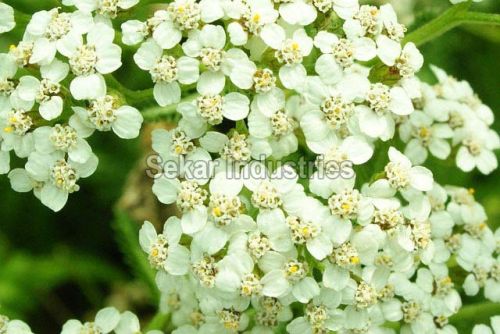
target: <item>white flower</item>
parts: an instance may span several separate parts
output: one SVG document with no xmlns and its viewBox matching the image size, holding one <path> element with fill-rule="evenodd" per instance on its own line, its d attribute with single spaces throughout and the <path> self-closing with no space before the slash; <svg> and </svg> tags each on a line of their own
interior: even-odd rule
<svg viewBox="0 0 500 334">
<path fill-rule="evenodd" d="M 77 320 L 68 320 L 64 325 L 62 329 L 61 334 L 78 334 L 84 332 L 97 332 L 105 334 L 112 332 L 116 327 L 120 320 L 120 313 L 113 307 L 109 307 L 101 310 L 95 315 L 95 321 L 82 323 Z"/>
<path fill-rule="evenodd" d="M 96 128 L 99 131 L 108 131 L 112 130 L 119 137 L 125 139 L 130 139 L 138 136 L 143 120 L 141 113 L 135 108 L 126 105 L 120 106 L 119 101 L 116 97 L 109 95 L 104 96 L 93 99 L 89 102 L 89 106 L 85 109 L 81 107 L 73 107 L 74 114 L 70 119 L 69 124 L 77 130 L 84 138 L 90 136 Z"/>
<path fill-rule="evenodd" d="M 192 31 L 189 36 L 189 39 L 182 45 L 184 53 L 188 56 L 195 58 L 200 58 L 201 63 L 206 69 L 199 78 L 197 89 L 201 92 L 216 91 L 224 89 L 225 79 L 226 74 L 236 86 L 242 89 L 249 89 L 253 84 L 253 76 L 256 70 L 255 64 L 249 60 L 247 55 L 241 50 L 233 48 L 225 51 L 226 37 L 224 29 L 220 26 L 210 25 L 205 25 L 201 31 Z"/>
<path fill-rule="evenodd" d="M 208 84 L 199 85 L 199 90 L 200 95 L 194 100 L 190 102 L 182 102 L 178 104 L 177 111 L 184 116 L 180 123 L 180 127 L 192 137 L 199 137 L 204 134 L 207 127 L 211 125 L 217 125 L 223 122 L 224 118 L 229 120 L 236 121 L 245 119 L 249 112 L 249 108 L 250 101 L 248 97 L 238 92 L 232 92 L 222 95 L 222 90 L 224 85 L 221 86 Z M 212 144 L 217 146 L 217 141 Z"/>
<path fill-rule="evenodd" d="M 164 270 L 172 275 L 182 275 L 186 274 L 189 268 L 189 251 L 184 246 L 178 245 L 182 234 L 181 223 L 179 219 L 175 217 L 171 217 L 165 222 L 163 232 L 158 235 L 153 225 L 149 222 L 145 221 L 139 233 L 139 239 L 141 247 L 148 255 L 148 259 L 152 267 L 159 270 Z"/>
<path fill-rule="evenodd" d="M 181 220 L 182 226 L 182 231 L 187 234 L 192 234 L 201 230 L 206 224 L 208 216 L 207 208 L 204 203 L 207 199 L 208 192 L 195 182 L 187 180 L 185 181 L 180 181 L 177 179 L 170 179 L 169 176 L 161 176 L 155 180 L 153 187 L 153 191 L 158 198 L 160 202 L 167 204 L 176 203 L 179 208 L 183 213 Z M 193 157 L 204 153 L 200 150 L 192 154 Z M 201 161 L 196 158 L 191 161 Z M 195 180 L 201 183 L 205 180 Z"/>
<path fill-rule="evenodd" d="M 13 29 L 16 25 L 14 15 L 14 11 L 12 7 L 6 4 L 2 3 L 0 3 L 0 34 L 7 32 Z"/>
<path fill-rule="evenodd" d="M 318 145 L 323 141 L 328 142 L 330 137 L 343 137 L 351 134 L 356 135 L 361 134 L 357 127 L 353 126 L 355 106 L 354 102 L 363 98 L 370 85 L 369 81 L 365 76 L 356 74 L 350 74 L 343 77 L 339 83 L 335 86 L 328 86 L 318 77 L 309 77 L 306 83 L 306 87 L 303 93 L 305 97 L 306 104 L 300 108 L 305 110 L 299 122 L 309 144 L 314 142 Z"/>
<path fill-rule="evenodd" d="M 61 151 L 57 151 L 51 154 L 43 154 L 38 152 L 34 152 L 29 155 L 25 168 L 30 177 L 41 184 L 40 193 L 40 199 L 42 203 L 54 211 L 60 211 L 67 202 L 69 193 L 77 192 L 80 188 L 77 183 L 80 178 L 85 178 L 93 174 L 96 169 L 98 164 L 98 160 L 96 156 L 92 154 L 84 163 L 79 163 L 70 159 L 65 159 Z"/>
<path fill-rule="evenodd" d="M 312 192 L 325 198 L 329 197 L 334 192 L 340 192 L 348 184 L 352 190 L 355 174 L 352 169 L 354 165 L 360 165 L 367 162 L 371 157 L 373 153 L 373 147 L 362 137 L 350 136 L 340 141 L 335 135 L 320 142 L 308 141 L 308 145 L 314 153 L 318 154 L 315 164 L 318 170 L 310 177 L 310 187 Z"/>
<path fill-rule="evenodd" d="M 273 297 L 282 297 L 290 293 L 301 303 L 306 303 L 321 292 L 318 283 L 312 277 L 308 276 L 308 267 L 307 263 L 297 260 L 295 254 L 286 255 L 275 252 L 268 252 L 261 260 L 259 265 L 265 273 L 261 280 L 263 287 L 262 293 L 266 296 Z"/>
<path fill-rule="evenodd" d="M 247 44 L 250 34 L 259 35 L 264 27 L 275 22 L 279 16 L 279 12 L 275 10 L 273 2 L 269 0 L 256 0 L 244 3 L 239 1 L 235 1 L 234 8 L 227 8 L 229 16 L 239 22 L 233 22 L 229 24 L 228 29 L 230 36 L 231 43 L 238 46 Z"/>
<path fill-rule="evenodd" d="M 296 151 L 298 147 L 298 141 L 294 131 L 298 126 L 300 118 L 301 109 L 299 96 L 292 96 L 286 102 L 283 92 L 276 88 L 273 92 L 260 99 L 254 99 L 252 103 L 252 110 L 248 117 L 248 126 L 250 135 L 255 138 L 251 140 L 254 145 L 260 145 L 267 147 L 266 152 L 270 152 L 273 157 L 279 159 Z M 265 103 L 266 100 L 273 103 Z M 271 97 L 272 93 L 275 96 Z"/>
<path fill-rule="evenodd" d="M 222 171 L 226 166 L 235 167 L 241 166 L 246 164 L 250 161 L 252 157 L 256 158 L 260 156 L 261 152 L 255 149 L 247 136 L 234 131 L 228 136 L 216 132 L 208 131 L 205 136 L 200 139 L 201 145 L 208 151 L 212 153 L 218 153 L 222 161 L 218 161 L 217 167 Z"/>
<path fill-rule="evenodd" d="M 270 47 L 276 51 L 275 56 L 282 65 L 279 71 L 279 76 L 282 83 L 286 88 L 294 89 L 300 86 L 306 78 L 306 70 L 302 63 L 303 58 L 307 56 L 311 53 L 313 45 L 313 40 L 309 37 L 304 29 L 299 29 L 288 32 L 278 24 L 269 24 L 263 28 L 260 35 L 263 41 Z"/>
<path fill-rule="evenodd" d="M 70 0 L 72 5 L 76 6 L 80 10 L 87 13 L 94 12 L 105 17 L 116 18 L 117 14 L 121 11 L 129 9 L 139 3 L 139 0 Z"/>
<path fill-rule="evenodd" d="M 483 174 L 488 174 L 498 167 L 498 162 L 493 150 L 500 148 L 500 139 L 498 134 L 484 125 L 478 122 L 471 122 L 470 127 L 463 129 L 455 140 L 460 140 L 461 145 L 457 152 L 456 161 L 458 167 L 464 171 L 468 172 L 476 168 Z"/>
<path fill-rule="evenodd" d="M 32 151 L 34 147 L 33 136 L 30 131 L 33 126 L 33 119 L 29 114 L 33 106 L 33 101 L 23 101 L 16 92 L 10 96 L 9 102 L 4 110 L 0 110 L 0 126 L 2 141 L 1 143 L 3 151 L 7 151 L 14 150 L 17 156 L 21 158 L 27 157 Z"/>
<path fill-rule="evenodd" d="M 321 30 L 314 38 L 314 45 L 321 51 L 322 55 L 316 60 L 315 69 L 326 84 L 336 84 L 342 77 L 343 69 L 348 68 L 353 65 L 355 60 L 362 61 L 367 61 L 373 59 L 376 55 L 376 47 L 374 41 L 366 37 L 361 37 L 353 39 L 338 38 L 335 34 Z"/>
<path fill-rule="evenodd" d="M 453 131 L 449 125 L 445 123 L 435 123 L 431 117 L 424 113 L 419 111 L 415 111 L 410 116 L 407 122 L 403 123 L 399 128 L 401 138 L 407 143 L 405 150 L 405 155 L 409 157 L 413 164 L 422 164 L 427 158 L 429 152 L 434 156 L 440 159 L 444 160 L 450 155 L 451 149 L 450 143 L 446 139 L 453 137 Z"/>
<path fill-rule="evenodd" d="M 70 88 L 71 93 L 75 99 L 79 100 L 86 99 L 95 99 L 106 94 L 106 85 L 102 75 L 112 73 L 121 66 L 121 50 L 119 46 L 113 43 L 114 37 L 114 29 L 103 23 L 94 24 L 86 36 L 86 43 L 84 43 L 81 35 L 74 36 L 66 41 L 59 52 L 69 58 L 69 63 L 71 71 L 76 77 L 71 81 Z"/>
<path fill-rule="evenodd" d="M 356 111 L 358 118 L 361 131 L 372 138 L 379 138 L 385 141 L 393 137 L 395 129 L 395 121 L 393 115 L 402 116 L 411 114 L 414 110 L 411 99 L 402 87 L 389 87 L 381 83 L 371 84 L 369 89 L 366 93 L 366 101 L 368 105 L 360 105 L 356 107 Z"/>
<path fill-rule="evenodd" d="M 47 120 L 51 120 L 60 116 L 63 110 L 63 99 L 61 96 L 61 86 L 60 82 L 65 79 L 69 71 L 69 66 L 55 58 L 50 64 L 41 66 L 40 69 L 42 79 L 40 80 L 32 76 L 25 76 L 21 77 L 18 87 L 16 89 L 20 98 L 27 101 L 36 101 L 39 105 L 39 112 L 42 117 Z"/>
<path fill-rule="evenodd" d="M 61 151 L 67 153 L 70 159 L 79 163 L 85 163 L 92 155 L 92 151 L 90 146 L 85 139 L 79 136 L 76 130 L 70 126 L 63 126 L 58 124 L 53 127 L 46 126 L 37 128 L 33 133 L 35 144 L 35 148 L 38 152 L 49 155 L 56 151 Z"/>
<path fill-rule="evenodd" d="M 170 49 L 177 45 L 181 40 L 184 31 L 190 31 L 198 28 L 201 20 L 201 5 L 193 0 L 176 0 L 168 5 L 168 15 L 167 19 L 155 26 L 152 37 L 162 49 Z"/>
<path fill-rule="evenodd" d="M 57 52 L 58 51 L 65 56 L 69 47 L 75 43 L 78 38 L 89 31 L 93 24 L 92 14 L 76 11 L 72 13 L 60 12 L 57 7 L 48 11 L 41 11 L 34 14 L 27 26 L 26 31 L 34 41 L 33 52 L 30 59 L 30 63 L 39 64 L 48 64 L 52 62 Z"/>
<path fill-rule="evenodd" d="M 399 41 L 394 40 L 384 35 L 379 35 L 376 40 L 377 44 L 377 54 L 381 61 L 386 65 L 397 69 L 401 77 L 406 78 L 411 78 L 414 74 L 420 70 L 423 65 L 424 60 L 422 55 L 413 42 L 406 43 L 402 49 Z"/>
<path fill-rule="evenodd" d="M 411 161 L 403 154 L 393 147 L 390 147 L 388 152 L 390 161 L 385 168 L 385 174 L 389 184 L 393 189 L 404 190 L 408 188 L 413 188 L 422 191 L 427 191 L 432 189 L 433 183 L 433 179 L 432 172 L 425 167 L 417 166 L 412 166 Z"/>
<path fill-rule="evenodd" d="M 259 277 L 253 273 L 254 265 L 253 261 L 249 254 L 245 252 L 235 252 L 224 257 L 217 265 L 218 270 L 215 282 L 215 287 L 224 292 L 239 295 L 243 298 L 261 294 L 262 287 Z"/>
<path fill-rule="evenodd" d="M 177 59 L 172 56 L 163 54 L 163 50 L 157 43 L 152 40 L 148 40 L 147 42 L 143 43 L 137 52 L 134 56 L 134 60 L 140 68 L 149 72 L 154 83 L 154 97 L 160 106 L 165 106 L 178 103 L 181 97 L 181 89 L 179 84 L 191 84 L 197 81 L 199 77 L 199 60 L 184 56 Z"/>
<path fill-rule="evenodd" d="M 298 317 L 289 323 L 286 328 L 288 333 L 293 334 L 313 333 L 316 331 L 322 331 L 335 330 L 339 329 L 334 317 L 336 309 L 328 307 L 322 304 L 313 303 L 309 303 L 306 307 L 304 316 Z"/>
</svg>

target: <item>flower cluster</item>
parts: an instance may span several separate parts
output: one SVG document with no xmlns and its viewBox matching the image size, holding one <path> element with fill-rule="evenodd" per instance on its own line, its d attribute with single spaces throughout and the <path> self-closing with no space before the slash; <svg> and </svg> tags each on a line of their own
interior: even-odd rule
<svg viewBox="0 0 500 334">
<path fill-rule="evenodd" d="M 399 22 L 391 5 L 360 5 L 357 0 L 177 0 L 156 7 L 146 21 L 128 20 L 121 25 L 121 41 L 116 41 L 113 19 L 137 4 L 138 0 L 62 0 L 75 11 L 54 9 L 33 14 L 22 41 L 0 56 L 0 171 L 8 174 L 14 191 L 33 191 L 43 204 L 58 212 L 66 203 L 68 194 L 79 190 L 78 180 L 93 174 L 99 162 L 86 139 L 95 131 L 112 131 L 122 139 L 137 137 L 144 118 L 136 108 L 127 105 L 125 93 L 113 86 L 112 73 L 122 65 L 120 42 L 135 49 L 133 62 L 150 76 L 154 99 L 163 111 L 175 110 L 180 119 L 175 129 L 154 129 L 151 141 L 159 163 L 152 190 L 161 203 L 175 206 L 179 215 L 168 218 L 159 234 L 152 222 L 143 223 L 138 240 L 152 268 L 157 271 L 156 282 L 161 293 L 160 311 L 170 314 L 175 334 L 270 333 L 285 329 L 290 334 L 355 333 L 392 333 L 395 322 L 403 333 L 458 333 L 448 320 L 463 306 L 459 290 L 472 297 L 481 291 L 492 302 L 500 302 L 500 231 L 493 232 L 488 226 L 484 208 L 474 200 L 474 190 L 440 185 L 425 164 L 429 153 L 439 159 L 454 158 L 459 169 L 487 174 L 498 168 L 494 150 L 500 147 L 499 135 L 492 130 L 493 112 L 475 96 L 470 86 L 433 67 L 438 83 L 430 86 L 415 76 L 425 61 L 414 43 L 405 42 L 406 27 Z M 99 311 L 92 322 L 67 321 L 61 334 L 94 333 L 132 334 L 140 331 L 138 318 L 131 313 L 109 308 Z M 26 160 L 24 168 L 10 168 L 10 155 Z M 10 11 L 6 8 L 7 23 L 0 26 L 3 31 L 11 29 Z M 297 159 L 308 164 L 305 176 Z"/>
<path fill-rule="evenodd" d="M 413 76 L 423 65 L 423 58 L 413 43 L 401 44 L 406 28 L 399 23 L 391 6 L 359 6 L 356 1 L 204 1 L 176 0 L 144 22 L 130 21 L 123 24 L 123 43 L 140 46 L 133 59 L 140 68 L 150 73 L 155 87 L 155 100 L 162 106 L 174 105 L 182 118 L 175 129 L 153 131 L 153 147 L 164 167 L 155 177 L 153 191 L 160 202 L 175 205 L 181 216 L 168 218 L 160 234 L 150 222 L 144 222 L 138 239 L 152 267 L 158 271 L 157 284 L 162 293 L 161 310 L 171 313 L 176 333 L 272 333 L 283 327 L 290 333 L 363 333 L 392 332 L 385 324 L 399 321 L 402 330 L 409 333 L 457 333 L 447 320 L 463 305 L 457 288 L 462 285 L 471 296 L 483 287 L 486 298 L 498 302 L 498 237 L 487 226 L 483 209 L 466 189 L 439 186 L 430 170 L 423 166 L 428 150 L 442 160 L 450 156 L 451 146 L 457 147 L 457 166 L 470 172 L 476 165 L 481 172 L 488 173 L 497 166 L 489 158 L 499 136 L 489 129 L 493 115 L 474 96 L 467 84 L 451 79 L 437 68 L 438 84 L 432 87 Z M 268 167 L 267 162 L 298 155 L 313 161 L 314 170 L 305 178 L 289 164 Z M 464 168 L 464 150 L 472 156 L 470 132 L 480 125 L 489 139 L 476 144 L 473 167 Z M 465 282 L 454 279 L 456 269 L 470 273 Z M 396 148 L 397 138 L 407 144 L 403 154 Z M 461 125 L 455 125 L 455 110 L 463 115 Z M 339 167 L 346 161 L 354 173 L 347 173 Z M 447 266 L 453 259 L 459 264 L 455 269 Z M 479 278 L 474 268 L 482 268 Z M 376 172 L 371 178 L 363 174 Z"/>
<path fill-rule="evenodd" d="M 137 137 L 143 120 L 142 116 L 137 109 L 126 105 L 123 97 L 119 92 L 107 89 L 105 77 L 121 66 L 121 48 L 113 42 L 115 35 L 114 28 L 98 17 L 107 13 L 106 8 L 113 4 L 103 1 L 100 8 L 88 7 L 89 1 L 75 1 L 78 10 L 67 12 L 58 8 L 36 12 L 28 24 L 22 41 L 10 47 L 10 51 L 0 55 L 0 173 L 8 173 L 13 190 L 21 192 L 33 191 L 43 204 L 58 212 L 65 204 L 69 194 L 79 190 L 78 180 L 93 175 L 99 161 L 86 139 L 96 131 L 113 131 L 121 138 L 127 139 Z M 10 170 L 10 158 L 12 153 L 26 161 L 24 167 Z M 2 18 L 2 31 L 12 28 L 13 24 Z M 1 9 L 2 15 L 9 14 L 8 10 Z"/>
<path fill-rule="evenodd" d="M 469 172 L 476 168 L 483 174 L 489 174 L 498 167 L 498 161 L 493 151 L 500 148 L 500 139 L 498 134 L 490 128 L 494 120 L 494 115 L 491 109 L 482 103 L 474 93 L 468 82 L 464 81 L 459 81 L 448 75 L 442 70 L 433 66 L 432 68 L 439 82 L 432 86 L 422 82 L 418 96 L 414 101 L 417 110 L 404 120 L 399 128 L 400 138 L 407 144 L 404 152 L 415 164 L 421 164 L 425 162 L 430 151 L 432 156 L 443 160 L 453 156 L 456 162 L 457 167 L 464 171 Z"/>
</svg>

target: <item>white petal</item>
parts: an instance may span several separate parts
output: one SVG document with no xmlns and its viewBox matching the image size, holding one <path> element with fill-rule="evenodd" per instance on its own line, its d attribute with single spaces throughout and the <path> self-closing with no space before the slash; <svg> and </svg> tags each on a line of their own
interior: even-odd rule
<svg viewBox="0 0 500 334">
<path fill-rule="evenodd" d="M 40 198 L 42 203 L 46 206 L 52 210 L 56 212 L 60 211 L 66 203 L 68 199 L 68 193 L 58 188 L 54 185 L 50 184 L 46 184 L 42 189 Z"/>
<path fill-rule="evenodd" d="M 245 95 L 238 93 L 233 92 L 228 94 L 223 97 L 223 101 L 222 112 L 227 119 L 235 121 L 240 120 L 246 118 L 249 112 L 249 105 L 250 101 Z"/>
<path fill-rule="evenodd" d="M 179 85 L 177 82 L 169 83 L 160 82 L 160 83 L 155 84 L 153 93 L 156 101 L 159 105 L 163 107 L 169 105 L 174 104 L 179 102 L 181 98 L 181 90 Z"/>
<path fill-rule="evenodd" d="M 89 100 L 96 99 L 105 95 L 106 93 L 106 84 L 104 79 L 101 75 L 95 74 L 85 76 L 79 76 L 73 79 L 70 85 L 70 90 L 73 97 L 77 100 Z"/>
<path fill-rule="evenodd" d="M 143 120 L 141 113 L 135 108 L 128 106 L 121 106 L 116 112 L 116 119 L 112 126 L 113 131 L 121 138 L 126 139 L 136 138 L 139 134 Z"/>
</svg>

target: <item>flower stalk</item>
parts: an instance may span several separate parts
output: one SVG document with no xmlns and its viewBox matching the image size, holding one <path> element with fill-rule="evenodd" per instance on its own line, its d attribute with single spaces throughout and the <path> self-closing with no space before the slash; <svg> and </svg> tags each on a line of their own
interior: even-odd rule
<svg viewBox="0 0 500 334">
<path fill-rule="evenodd" d="M 452 29 L 463 24 L 495 25 L 496 26 L 500 25 L 500 15 L 496 14 L 484 13 L 468 11 L 471 2 L 467 2 L 458 5 L 452 6 L 442 14 L 406 36 L 403 42 L 414 42 L 418 47 L 438 37 Z"/>
</svg>

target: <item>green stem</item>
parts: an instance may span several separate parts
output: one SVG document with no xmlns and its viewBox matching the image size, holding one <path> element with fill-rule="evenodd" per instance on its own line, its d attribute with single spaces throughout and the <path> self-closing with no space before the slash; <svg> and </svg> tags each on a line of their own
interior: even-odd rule
<svg viewBox="0 0 500 334">
<path fill-rule="evenodd" d="M 451 7 L 439 16 L 416 30 L 410 33 L 405 37 L 404 42 L 414 42 L 417 46 L 422 45 L 440 36 L 450 30 L 462 24 L 470 24 L 491 25 L 500 26 L 500 14 L 496 14 L 473 12 L 467 12 L 471 4 L 469 1 Z"/>
<path fill-rule="evenodd" d="M 151 320 L 147 326 L 145 331 L 160 330 L 164 330 L 168 323 L 170 319 L 170 313 L 166 314 L 159 312 L 151 319 Z"/>
<path fill-rule="evenodd" d="M 424 44 L 429 41 L 440 36 L 458 25 L 457 18 L 460 15 L 466 12 L 470 6 L 470 2 L 465 2 L 451 7 L 439 16 L 436 18 L 425 24 L 416 30 L 410 33 L 405 37 L 404 42 L 414 42 L 417 46 Z"/>
<path fill-rule="evenodd" d="M 478 24 L 493 25 L 497 26 L 500 25 L 500 14 L 485 13 L 477 12 L 472 12 L 472 11 L 463 14 L 460 19 L 461 19 L 461 23 L 466 24 Z"/>
<path fill-rule="evenodd" d="M 488 318 L 491 316 L 499 315 L 500 311 L 500 304 L 491 302 L 482 302 L 480 303 L 472 304 L 464 306 L 458 312 L 450 318 L 450 323 L 454 325 L 458 325 L 460 324 L 464 325 L 471 324 L 478 324 L 478 317 L 484 318 Z"/>
</svg>

